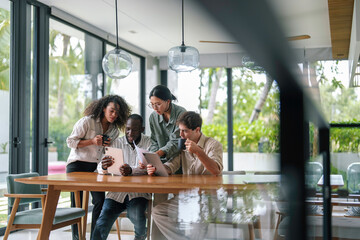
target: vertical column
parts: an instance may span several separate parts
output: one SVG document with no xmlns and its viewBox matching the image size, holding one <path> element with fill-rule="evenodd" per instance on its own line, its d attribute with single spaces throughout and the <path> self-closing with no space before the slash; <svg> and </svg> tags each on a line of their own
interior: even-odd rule
<svg viewBox="0 0 360 240">
<path fill-rule="evenodd" d="M 289 87 L 286 89 L 280 89 L 280 100 L 281 104 L 280 121 L 280 139 L 281 161 L 281 170 L 282 174 L 281 185 L 281 189 L 285 189 L 285 199 L 289 205 L 288 206 L 288 213 L 290 220 L 287 230 L 286 239 L 297 239 L 302 240 L 307 238 L 306 228 L 305 187 L 305 149 L 305 140 L 304 135 L 309 133 L 305 131 L 305 124 L 309 124 L 304 119 L 304 110 L 303 95 L 300 90 Z"/>
<path fill-rule="evenodd" d="M 227 77 L 227 123 L 228 127 L 227 131 L 228 149 L 228 171 L 233 171 L 233 114 L 232 85 L 232 68 L 228 68 L 226 69 Z"/>
<path fill-rule="evenodd" d="M 33 159 L 32 164 L 32 170 L 39 173 L 41 175 L 46 175 L 48 172 L 48 144 L 50 143 L 48 137 L 48 106 L 49 84 L 49 8 L 45 6 L 34 7 L 34 19 L 33 50 L 33 103 L 33 127 L 32 132 L 33 140 L 32 155 Z"/>
</svg>

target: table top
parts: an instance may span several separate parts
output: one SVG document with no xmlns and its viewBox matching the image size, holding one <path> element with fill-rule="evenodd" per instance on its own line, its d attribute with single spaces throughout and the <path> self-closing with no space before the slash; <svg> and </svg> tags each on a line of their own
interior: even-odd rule
<svg viewBox="0 0 360 240">
<path fill-rule="evenodd" d="M 340 187 L 344 186 L 344 183 L 342 175 L 338 174 L 340 175 L 330 175 L 330 183 L 331 187 Z M 323 185 L 323 175 L 318 182 L 318 185 L 321 186 Z"/>
<path fill-rule="evenodd" d="M 252 183 L 256 183 L 260 184 L 278 182 L 281 176 L 277 175 L 222 175 L 218 176 L 208 175 L 173 175 L 168 177 L 152 176 L 145 175 L 141 176 L 121 176 L 103 175 L 92 172 L 73 172 L 75 173 L 59 174 L 27 178 L 17 179 L 15 181 L 28 184 L 36 184 L 51 185 L 58 190 L 71 190 L 100 191 L 147 192 L 148 193 L 178 193 L 179 191 L 197 188 L 203 190 L 216 190 L 220 188 L 229 190 L 232 189 L 241 189 L 249 186 L 248 185 Z"/>
</svg>

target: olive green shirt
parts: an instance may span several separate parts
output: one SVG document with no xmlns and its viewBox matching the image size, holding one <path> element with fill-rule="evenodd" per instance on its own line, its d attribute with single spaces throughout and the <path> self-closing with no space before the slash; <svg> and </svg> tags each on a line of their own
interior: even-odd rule
<svg viewBox="0 0 360 240">
<path fill-rule="evenodd" d="M 156 151 L 161 150 L 165 152 L 165 158 L 168 160 L 178 155 L 179 151 L 177 147 L 178 138 L 180 138 L 180 132 L 176 122 L 181 113 L 187 111 L 182 107 L 171 103 L 171 112 L 169 121 L 165 123 L 163 116 L 156 113 L 155 111 L 150 115 L 149 120 L 151 132 L 151 142 L 150 151 Z"/>
</svg>

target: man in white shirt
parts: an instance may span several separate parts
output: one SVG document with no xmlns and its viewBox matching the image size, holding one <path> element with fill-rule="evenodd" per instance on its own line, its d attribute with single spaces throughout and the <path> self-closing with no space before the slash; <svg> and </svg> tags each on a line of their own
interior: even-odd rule
<svg viewBox="0 0 360 240">
<path fill-rule="evenodd" d="M 101 213 L 96 223 L 91 239 L 94 240 L 107 239 L 107 238 L 112 226 L 121 212 L 127 209 L 127 215 L 128 217 L 134 225 L 135 231 L 135 240 L 141 240 L 146 238 L 146 217 L 145 213 L 151 194 L 143 193 L 109 192 L 106 197 Z M 123 176 L 134 175 L 146 175 L 146 169 L 139 169 L 138 167 L 140 159 L 139 160 L 133 141 L 139 148 L 148 149 L 152 143 L 150 137 L 144 135 L 143 118 L 137 114 L 133 114 L 128 117 L 125 130 L 126 135 L 115 140 L 110 146 L 122 149 L 125 164 L 120 167 L 120 171 Z M 99 173 L 107 173 L 107 168 L 113 164 L 113 158 L 105 155 L 98 167 Z"/>
</svg>

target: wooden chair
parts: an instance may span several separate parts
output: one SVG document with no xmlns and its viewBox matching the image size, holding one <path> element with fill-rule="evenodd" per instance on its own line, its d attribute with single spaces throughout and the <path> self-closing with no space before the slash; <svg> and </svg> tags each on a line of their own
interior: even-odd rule
<svg viewBox="0 0 360 240">
<path fill-rule="evenodd" d="M 19 205 L 26 205 L 41 201 L 42 208 L 45 204 L 46 194 L 43 194 L 40 185 L 32 185 L 15 182 L 14 179 L 40 176 L 38 173 L 25 173 L 23 174 L 15 174 L 6 176 L 8 194 L 3 194 L 10 199 L 8 205 L 13 208 L 8 219 L 8 223 L 3 240 L 7 240 L 11 231 L 19 229 L 39 229 L 41 225 L 43 213 L 43 209 L 39 208 L 17 212 Z M 79 238 L 83 240 L 81 228 L 81 218 L 85 215 L 85 211 L 80 208 L 57 208 L 52 226 L 52 230 L 58 229 L 68 225 L 77 224 L 79 231 Z"/>
<path fill-rule="evenodd" d="M 147 221 L 147 239 L 150 239 L 150 232 L 151 216 L 152 202 L 151 198 L 148 202 L 148 206 L 146 211 Z M 118 237 L 118 239 L 121 240 L 120 232 L 120 228 L 118 219 L 116 219 L 116 223 L 115 221 Z M 120 214 L 119 217 L 119 218 L 123 218 L 127 217 L 127 212 L 126 210 Z"/>
</svg>

